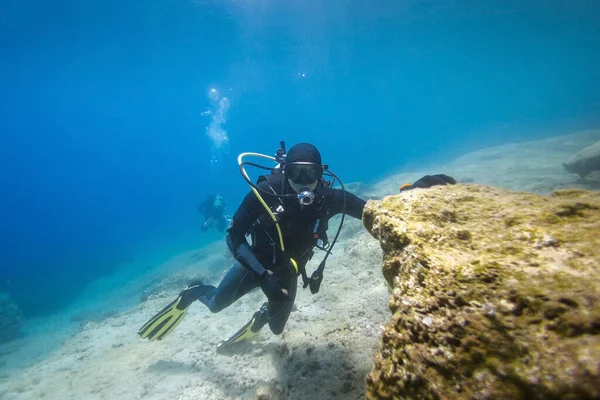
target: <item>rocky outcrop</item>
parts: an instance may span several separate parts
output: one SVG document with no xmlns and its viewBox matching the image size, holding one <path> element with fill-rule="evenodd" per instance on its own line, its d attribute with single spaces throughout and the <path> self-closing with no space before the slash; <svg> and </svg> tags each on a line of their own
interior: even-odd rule
<svg viewBox="0 0 600 400">
<path fill-rule="evenodd" d="M 572 190 L 557 191 L 551 196 L 541 196 L 476 185 L 458 185 L 411 191 L 368 203 L 363 218 L 365 225 L 372 235 L 379 240 L 384 253 L 383 273 L 393 290 L 389 303 L 393 318 L 385 328 L 373 369 L 367 378 L 367 398 L 474 399 L 509 399 L 600 398 L 600 193 Z"/>
<path fill-rule="evenodd" d="M 17 305 L 7 293 L 0 293 L 0 344 L 16 339 L 21 332 L 21 328 L 23 321 L 23 316 Z"/>
<path fill-rule="evenodd" d="M 566 162 L 563 165 L 567 171 L 578 174 L 581 178 L 585 178 L 589 174 L 593 172 L 600 172 L 600 140 L 594 144 L 583 149 Z"/>
</svg>

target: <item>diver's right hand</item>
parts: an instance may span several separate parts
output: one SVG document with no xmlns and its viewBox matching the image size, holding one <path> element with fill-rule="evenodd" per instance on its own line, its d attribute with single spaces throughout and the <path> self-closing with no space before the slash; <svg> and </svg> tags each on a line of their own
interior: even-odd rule
<svg viewBox="0 0 600 400">
<path fill-rule="evenodd" d="M 265 294 L 270 300 L 277 301 L 284 301 L 288 299 L 288 291 L 284 287 L 282 281 L 276 276 L 268 272 L 267 272 L 262 279 L 261 284 L 261 288 Z"/>
</svg>

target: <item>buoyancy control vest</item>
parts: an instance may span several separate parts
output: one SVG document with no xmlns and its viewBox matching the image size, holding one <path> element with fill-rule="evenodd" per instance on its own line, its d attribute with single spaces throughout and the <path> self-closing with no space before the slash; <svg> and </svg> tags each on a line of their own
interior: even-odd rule
<svg viewBox="0 0 600 400">
<path fill-rule="evenodd" d="M 317 247 L 325 250 L 328 246 L 327 232 L 328 226 L 328 218 L 326 206 L 327 193 L 331 190 L 326 180 L 322 180 L 319 184 L 319 190 L 316 194 L 314 203 L 309 206 L 303 206 L 291 199 L 284 199 L 274 196 L 270 197 L 276 201 L 267 201 L 271 214 L 264 210 L 256 221 L 250 233 L 254 247 L 263 248 L 270 246 L 273 253 L 273 263 L 277 262 L 280 245 L 277 241 L 277 236 L 274 231 L 274 225 L 279 224 L 284 236 L 288 237 L 285 244 L 287 254 L 298 261 L 299 266 L 303 269 L 314 253 L 313 248 Z M 285 177 L 281 174 L 261 175 L 257 180 L 257 185 L 267 182 L 274 195 L 285 193 L 287 187 Z M 276 221 L 272 219 L 271 212 L 276 217 Z M 289 234 L 294 234 L 294 239 L 290 239 Z M 265 199 L 270 196 L 264 195 Z"/>
</svg>

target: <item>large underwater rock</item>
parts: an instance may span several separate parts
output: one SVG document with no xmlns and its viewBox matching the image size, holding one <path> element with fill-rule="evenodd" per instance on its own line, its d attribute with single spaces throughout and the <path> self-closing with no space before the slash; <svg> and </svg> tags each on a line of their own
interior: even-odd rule
<svg viewBox="0 0 600 400">
<path fill-rule="evenodd" d="M 575 190 L 556 191 L 552 196 L 541 196 L 476 185 L 457 185 L 410 191 L 378 201 L 368 201 L 363 220 L 370 233 L 379 240 L 384 253 L 383 274 L 393 289 L 389 304 L 393 319 L 385 328 L 373 369 L 367 378 L 367 398 L 472 399 L 551 399 L 600 398 L 600 193 Z"/>
<path fill-rule="evenodd" d="M 593 172 L 600 172 L 600 140 L 594 144 L 581 150 L 565 163 L 563 165 L 567 171 L 578 174 L 583 179 Z"/>
<path fill-rule="evenodd" d="M 0 292 L 0 344 L 16 339 L 20 334 L 23 321 L 23 317 L 22 313 L 16 304 L 8 294 Z"/>
</svg>

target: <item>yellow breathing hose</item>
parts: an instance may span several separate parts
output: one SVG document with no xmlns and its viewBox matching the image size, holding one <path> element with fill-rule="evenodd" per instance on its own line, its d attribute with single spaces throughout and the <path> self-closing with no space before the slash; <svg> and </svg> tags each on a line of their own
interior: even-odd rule
<svg viewBox="0 0 600 400">
<path fill-rule="evenodd" d="M 267 212 L 275 224 L 278 233 L 280 246 L 283 253 L 285 250 L 282 233 L 276 216 L 275 216 L 270 208 L 264 200 L 257 189 L 251 185 L 252 190 Z M 276 162 L 277 160 L 273 157 L 258 153 L 247 152 L 241 153 L 238 157 L 238 163 L 240 167 L 241 172 L 247 181 L 251 181 L 243 166 L 243 158 L 247 156 L 251 156 L 265 158 Z M 290 259 L 295 269 L 296 273 L 298 273 L 298 266 L 295 260 L 291 258 Z"/>
</svg>

